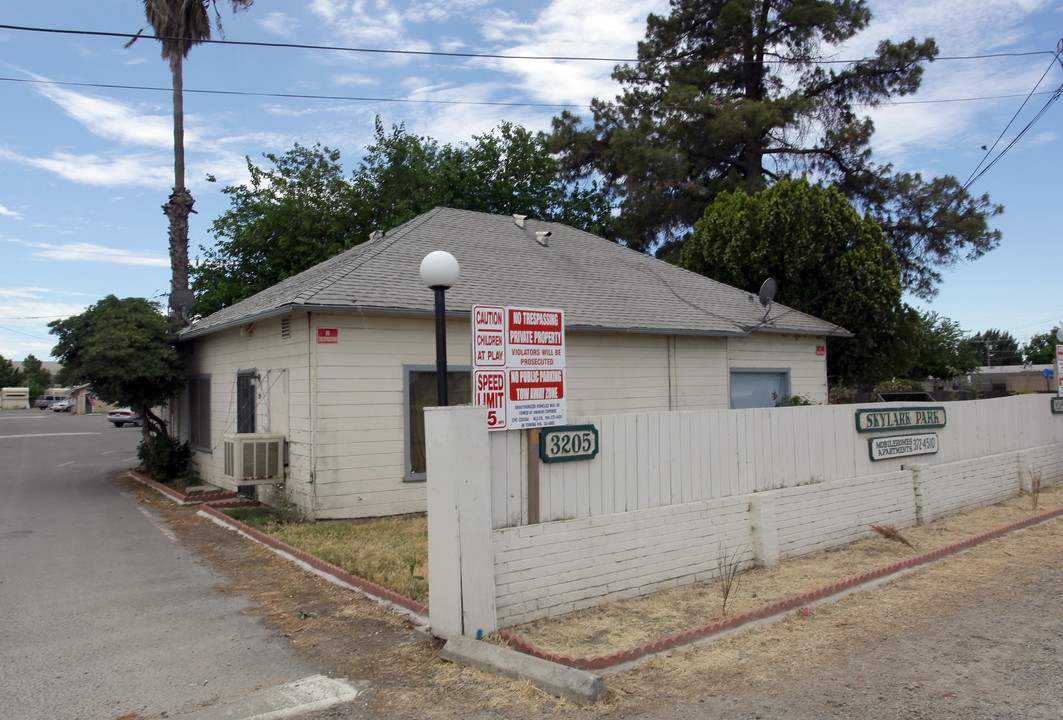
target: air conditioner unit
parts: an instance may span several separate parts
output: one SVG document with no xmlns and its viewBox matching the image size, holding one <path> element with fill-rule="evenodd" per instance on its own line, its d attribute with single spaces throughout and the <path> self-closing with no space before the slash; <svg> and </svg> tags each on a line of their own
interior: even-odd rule
<svg viewBox="0 0 1063 720">
<path fill-rule="evenodd" d="M 223 475 L 239 485 L 275 484 L 284 481 L 284 448 L 285 436 L 276 434 L 256 433 L 241 433 L 237 434 L 224 434 L 223 439 L 224 464 Z"/>
</svg>

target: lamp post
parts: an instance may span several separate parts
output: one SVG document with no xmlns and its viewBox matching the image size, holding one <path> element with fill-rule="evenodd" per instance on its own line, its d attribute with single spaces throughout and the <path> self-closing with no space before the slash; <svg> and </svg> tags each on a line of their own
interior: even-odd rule
<svg viewBox="0 0 1063 720">
<path fill-rule="evenodd" d="M 448 406 L 445 313 L 445 291 L 456 283 L 460 275 L 460 267 L 454 256 L 447 252 L 436 250 L 423 257 L 420 267 L 420 274 L 423 281 L 434 291 L 435 299 L 436 368 L 437 378 L 437 394 L 438 406 Z"/>
</svg>

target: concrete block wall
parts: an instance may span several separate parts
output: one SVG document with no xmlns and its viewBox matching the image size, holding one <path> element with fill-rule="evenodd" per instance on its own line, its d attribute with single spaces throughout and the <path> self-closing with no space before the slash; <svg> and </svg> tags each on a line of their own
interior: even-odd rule
<svg viewBox="0 0 1063 720">
<path fill-rule="evenodd" d="M 913 482 L 919 486 L 919 522 L 928 522 L 966 510 L 999 502 L 1016 495 L 1020 491 L 1019 464 L 1019 453 L 1010 452 L 941 465 L 918 466 L 918 476 Z"/>
<path fill-rule="evenodd" d="M 748 497 L 741 496 L 712 501 L 705 501 L 633 512 L 495 530 L 493 534 L 496 599 L 500 625 L 511 625 L 699 582 L 708 581 L 719 575 L 721 552 L 728 563 L 738 548 L 734 561 L 751 567 L 755 559 L 751 542 Z"/>
<path fill-rule="evenodd" d="M 426 411 L 429 434 L 429 527 L 432 624 L 439 635 L 473 634 L 675 587 L 714 580 L 733 556 L 741 565 L 772 565 L 780 559 L 804 555 L 873 535 L 870 525 L 891 525 L 899 529 L 971 508 L 1002 501 L 1029 487 L 1030 469 L 1041 473 L 1043 485 L 1063 482 L 1063 444 L 1057 438 L 1063 423 L 1046 428 L 1034 422 L 1004 451 L 997 450 L 1004 440 L 990 441 L 958 412 L 953 433 L 965 428 L 975 437 L 968 445 L 984 439 L 985 455 L 931 463 L 896 463 L 882 468 L 882 472 L 666 505 L 503 528 L 491 522 L 493 503 L 504 503 L 515 515 L 521 494 L 486 469 L 501 464 L 517 468 L 528 460 L 521 443 L 488 443 L 484 408 L 464 407 Z"/>
<path fill-rule="evenodd" d="M 772 492 L 776 497 L 774 513 L 778 537 L 779 558 L 784 559 L 813 553 L 847 544 L 872 535 L 871 525 L 892 525 L 899 528 L 914 525 L 916 521 L 916 509 L 911 472 L 901 471 L 885 474 L 809 485 Z"/>
</svg>

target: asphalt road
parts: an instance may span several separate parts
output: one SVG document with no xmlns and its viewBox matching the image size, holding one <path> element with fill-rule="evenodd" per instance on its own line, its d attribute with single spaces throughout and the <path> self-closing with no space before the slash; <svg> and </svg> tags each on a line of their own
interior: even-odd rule
<svg viewBox="0 0 1063 720">
<path fill-rule="evenodd" d="M 233 706 L 256 692 L 315 675 L 320 669 L 299 658 L 282 638 L 273 637 L 261 618 L 241 613 L 250 606 L 245 598 L 217 591 L 218 577 L 181 544 L 161 521 L 106 480 L 117 471 L 134 466 L 140 428 L 115 428 L 102 416 L 79 416 L 33 410 L 0 412 L 0 716 L 8 720 L 39 720 L 45 718 L 111 719 L 122 717 L 180 716 L 206 707 L 205 716 Z M 256 711 L 249 709 L 213 715 L 219 717 L 248 717 Z"/>
</svg>

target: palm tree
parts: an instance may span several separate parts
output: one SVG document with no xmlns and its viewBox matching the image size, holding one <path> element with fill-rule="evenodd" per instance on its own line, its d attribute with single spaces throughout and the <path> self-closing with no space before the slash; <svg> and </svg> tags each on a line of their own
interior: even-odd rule
<svg viewBox="0 0 1063 720">
<path fill-rule="evenodd" d="M 221 32 L 221 17 L 217 7 L 219 0 L 143 0 L 147 20 L 162 45 L 162 58 L 169 61 L 172 74 L 174 130 L 174 188 L 168 202 L 161 207 L 170 221 L 169 240 L 171 267 L 171 307 L 176 296 L 188 293 L 188 221 L 194 202 L 191 194 L 185 186 L 182 64 L 192 46 L 211 38 L 211 23 L 208 10 L 213 7 L 217 26 Z M 230 0 L 234 13 L 248 8 L 254 0 Z M 188 325 L 188 309 L 174 309 L 179 321 Z M 126 47 L 135 42 L 135 37 Z"/>
</svg>

